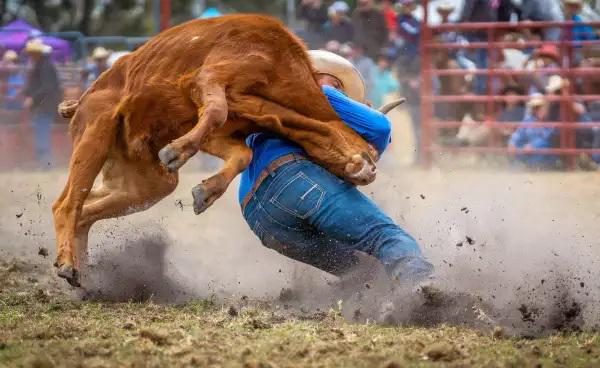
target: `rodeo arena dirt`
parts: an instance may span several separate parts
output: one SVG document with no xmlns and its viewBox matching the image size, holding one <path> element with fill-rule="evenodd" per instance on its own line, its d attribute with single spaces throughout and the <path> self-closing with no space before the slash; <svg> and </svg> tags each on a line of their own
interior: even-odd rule
<svg viewBox="0 0 600 368">
<path fill-rule="evenodd" d="M 402 0 L 376 3 L 383 15 L 391 9 L 399 22 L 412 11 L 422 23 L 416 72 L 418 99 L 405 94 L 412 82 L 397 63 L 389 68 L 400 83 L 380 95 L 381 101 L 372 108 L 353 102 L 374 99 L 358 73 L 355 61 L 310 35 L 311 14 L 324 5 L 325 17 L 352 11 L 345 2 L 302 1 L 298 5 L 309 27 L 294 31 L 320 52 L 307 52 L 300 40 L 273 18 L 255 15 L 225 15 L 175 26 L 121 54 L 97 46 L 89 58 L 91 67 L 54 60 L 62 44 L 51 45 L 51 37 L 24 39 L 17 57 L 27 63 L 2 66 L 0 76 L 21 70 L 25 79 L 13 96 L 11 82 L 2 81 L 3 106 L 0 110 L 0 361 L 2 367 L 600 367 L 600 172 L 593 159 L 600 154 L 600 146 L 580 147 L 576 128 L 594 129 L 600 138 L 600 123 L 574 117 L 600 98 L 592 73 L 600 71 L 593 62 L 578 69 L 569 63 L 583 53 L 576 42 L 556 41 L 563 60 L 541 72 L 517 68 L 492 70 L 494 48 L 540 48 L 544 40 L 509 41 L 498 29 L 523 23 L 479 20 L 444 23 L 444 14 L 471 2 L 413 1 Z M 269 246 L 266 231 L 243 217 L 240 207 L 253 205 L 237 194 L 245 168 L 256 164 L 244 142 L 248 135 L 266 131 L 283 136 L 302 147 L 304 156 L 335 174 L 335 183 L 358 189 L 415 240 L 433 271 L 423 279 L 392 275 L 377 254 L 355 251 L 356 263 L 339 274 L 282 248 Z M 555 129 L 555 145 L 515 147 L 501 140 L 522 129 L 513 119 L 501 126 L 497 103 L 509 101 L 494 81 L 521 83 L 517 98 L 532 116 L 546 106 L 560 105 L 562 113 L 530 122 L 538 129 Z M 454 49 L 434 36 L 484 28 L 488 36 L 460 44 L 466 48 L 486 45 L 488 64 L 474 68 L 440 67 L 439 50 Z M 384 154 L 363 134 L 345 126 L 339 102 L 391 123 L 391 143 Z M 47 133 L 39 133 L 45 102 L 34 97 L 53 69 L 63 94 L 49 103 L 53 110 Z M 571 21 L 523 22 L 527 26 L 577 28 Z M 534 84 L 519 78 L 528 73 L 541 76 L 543 94 L 528 91 Z M 576 90 L 575 79 L 589 75 L 590 89 Z M 438 9 L 442 24 L 427 25 L 427 19 Z M 308 178 L 303 199 L 319 187 Z M 553 76 L 562 78 L 554 93 L 547 92 Z M 522 158 L 552 156 L 550 165 Z M 470 112 L 455 118 L 453 105 Z M 88 215 L 106 201 L 105 213 Z M 285 67 L 294 70 L 292 79 L 283 78 Z M 359 13 L 372 1 L 358 0 Z M 276 168 L 256 182 L 275 177 Z M 9 35 L 30 25 L 22 22 Z M 226 46 L 215 48 L 211 36 Z M 177 49 L 169 56 L 160 50 Z"/>
</svg>

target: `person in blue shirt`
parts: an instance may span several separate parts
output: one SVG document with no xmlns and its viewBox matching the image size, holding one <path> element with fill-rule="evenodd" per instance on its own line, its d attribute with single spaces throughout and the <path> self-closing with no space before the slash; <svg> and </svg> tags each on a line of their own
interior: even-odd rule
<svg viewBox="0 0 600 368">
<path fill-rule="evenodd" d="M 565 19 L 578 23 L 583 23 L 584 21 L 580 14 L 582 10 L 583 4 L 583 0 L 564 0 L 564 9 Z M 578 24 L 572 27 L 572 40 L 577 41 L 590 41 L 597 40 L 598 37 L 593 27 L 583 24 Z"/>
<path fill-rule="evenodd" d="M 525 153 L 517 154 L 516 158 L 520 161 L 530 166 L 537 167 L 549 167 L 555 164 L 558 156 L 550 154 L 531 153 L 532 150 L 538 148 L 553 148 L 558 129 L 549 127 L 531 127 L 528 125 L 538 122 L 559 121 L 559 105 L 555 103 L 551 105 L 540 93 L 532 97 L 527 104 L 530 111 L 524 119 L 522 125 L 518 129 L 514 131 L 509 140 L 508 145 L 510 149 L 520 149 L 525 151 Z"/>
<path fill-rule="evenodd" d="M 243 172 L 239 192 L 239 197 L 244 218 L 252 230 L 265 246 L 295 260 L 308 264 L 335 275 L 343 274 L 358 262 L 356 251 L 363 252 L 377 258 L 384 266 L 390 276 L 408 282 L 416 282 L 424 279 L 432 273 L 433 267 L 424 257 L 415 239 L 403 230 L 374 203 L 354 186 L 308 160 L 299 146 L 272 133 L 265 132 L 252 135 L 247 140 L 247 144 L 253 151 L 253 158 L 248 168 Z M 332 53 L 319 51 L 311 53 L 311 58 L 320 75 L 318 79 L 324 93 L 339 117 L 371 144 L 382 154 L 390 143 L 391 125 L 385 115 L 357 101 L 363 101 L 365 93 L 364 84 L 355 68 L 345 59 Z"/>
<path fill-rule="evenodd" d="M 108 61 L 109 56 L 110 58 L 110 52 L 103 47 L 96 47 L 93 52 L 91 57 L 93 62 L 86 67 L 83 72 L 86 83 L 86 87 L 88 87 L 105 71 L 109 68 Z"/>
<path fill-rule="evenodd" d="M 391 64 L 392 60 L 386 55 L 383 54 L 378 57 L 377 66 L 373 71 L 373 87 L 369 94 L 372 105 L 376 107 L 382 106 L 387 95 L 398 92 L 400 88 L 399 82 L 391 69 Z"/>
</svg>

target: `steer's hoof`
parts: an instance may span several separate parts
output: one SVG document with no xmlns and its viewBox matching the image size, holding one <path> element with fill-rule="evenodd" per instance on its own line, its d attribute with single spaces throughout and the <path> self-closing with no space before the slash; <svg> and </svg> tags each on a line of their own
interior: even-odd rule
<svg viewBox="0 0 600 368">
<path fill-rule="evenodd" d="M 75 287 L 79 287 L 81 286 L 79 278 L 79 272 L 71 266 L 65 265 L 61 265 L 57 271 L 57 275 L 62 278 L 66 279 L 66 280 L 71 286 Z"/>
<path fill-rule="evenodd" d="M 192 189 L 193 202 L 193 206 L 194 212 L 197 215 L 201 214 L 209 208 L 211 204 L 210 200 L 209 202 L 210 195 L 202 184 L 199 184 Z"/>
<path fill-rule="evenodd" d="M 169 171 L 174 172 L 178 170 L 186 162 L 181 159 L 181 155 L 174 149 L 169 145 L 161 149 L 158 154 L 160 160 L 165 166 Z"/>
</svg>

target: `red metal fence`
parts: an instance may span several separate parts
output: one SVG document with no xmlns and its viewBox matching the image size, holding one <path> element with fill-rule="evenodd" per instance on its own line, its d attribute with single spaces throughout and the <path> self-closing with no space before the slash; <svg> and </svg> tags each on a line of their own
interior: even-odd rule
<svg viewBox="0 0 600 368">
<path fill-rule="evenodd" d="M 434 152 L 472 152 L 502 154 L 561 154 L 569 167 L 574 167 L 576 155 L 583 153 L 600 154 L 600 148 L 592 149 L 576 148 L 575 132 L 579 128 L 588 128 L 600 127 L 600 122 L 578 123 L 570 106 L 572 102 L 600 101 L 600 95 L 592 94 L 576 94 L 573 81 L 575 77 L 600 76 L 600 68 L 578 68 L 575 64 L 575 54 L 594 47 L 600 48 L 600 41 L 576 41 L 572 40 L 574 26 L 583 24 L 572 22 L 546 22 L 448 23 L 435 26 L 427 25 L 428 15 L 428 1 L 423 1 L 424 18 L 421 36 L 420 54 L 421 62 L 421 148 L 423 163 L 427 165 L 431 164 Z M 562 88 L 561 95 L 544 97 L 549 101 L 558 101 L 560 105 L 560 121 L 544 122 L 527 125 L 536 128 L 550 127 L 559 129 L 559 143 L 557 147 L 551 148 L 527 150 L 510 150 L 498 140 L 498 129 L 519 128 L 520 123 L 501 123 L 496 121 L 496 102 L 508 101 L 508 97 L 499 95 L 493 88 L 494 79 L 506 76 L 523 76 L 533 72 L 527 69 L 496 69 L 498 52 L 506 48 L 522 49 L 541 46 L 546 44 L 557 45 L 560 57 L 560 67 L 543 69 L 545 74 L 556 74 L 571 81 L 568 87 Z M 474 147 L 446 146 L 435 141 L 439 129 L 459 127 L 462 121 L 443 121 L 435 117 L 435 105 L 441 103 L 454 104 L 467 102 L 485 104 L 485 119 L 483 123 L 491 132 L 485 145 Z M 433 58 L 436 51 L 455 49 L 487 49 L 487 69 L 468 70 L 460 69 L 439 70 L 435 68 Z M 433 83 L 435 77 L 446 76 L 465 76 L 470 74 L 477 76 L 487 76 L 486 93 L 482 95 L 471 94 L 461 95 L 435 95 Z M 499 35 L 506 32 L 527 29 L 547 29 L 556 28 L 561 29 L 561 38 L 557 41 L 533 41 L 505 42 L 497 40 Z M 438 42 L 436 35 L 449 31 L 465 33 L 476 31 L 487 35 L 487 42 L 471 42 L 466 44 Z M 525 95 L 509 98 L 524 101 L 530 100 L 530 96 Z M 584 24 L 599 28 L 600 22 L 589 22 Z"/>
</svg>

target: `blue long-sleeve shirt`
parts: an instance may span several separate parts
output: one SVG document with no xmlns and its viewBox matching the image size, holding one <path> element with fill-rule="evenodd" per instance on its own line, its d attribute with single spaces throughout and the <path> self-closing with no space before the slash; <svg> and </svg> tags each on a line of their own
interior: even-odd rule
<svg viewBox="0 0 600 368">
<path fill-rule="evenodd" d="M 523 125 L 513 132 L 510 138 L 509 145 L 516 147 L 521 149 L 528 145 L 534 148 L 552 148 L 552 141 L 557 132 L 555 128 L 544 127 L 542 128 L 537 128 L 529 127 L 529 125 L 537 122 L 538 120 L 533 115 L 527 115 L 523 121 Z M 556 155 L 548 154 L 523 154 L 517 156 L 520 160 L 529 164 L 538 164 L 551 163 L 556 160 Z"/>
<path fill-rule="evenodd" d="M 390 142 L 391 132 L 391 123 L 384 114 L 365 105 L 351 99 L 335 88 L 323 85 L 322 89 L 329 102 L 339 118 L 376 148 L 380 155 L 384 152 Z M 267 168 L 270 163 L 279 158 L 288 154 L 295 153 L 301 154 L 305 152 L 300 146 L 273 133 L 265 132 L 251 135 L 247 138 L 246 143 L 253 151 L 253 158 L 247 169 L 242 173 L 239 191 L 239 198 L 240 204 L 252 188 L 259 175 Z"/>
<path fill-rule="evenodd" d="M 572 37 L 574 41 L 592 41 L 598 39 L 593 27 L 588 25 L 582 24 L 573 26 L 572 31 Z M 580 23 L 584 21 L 582 17 L 578 15 L 574 15 L 571 19 L 572 21 Z"/>
</svg>

